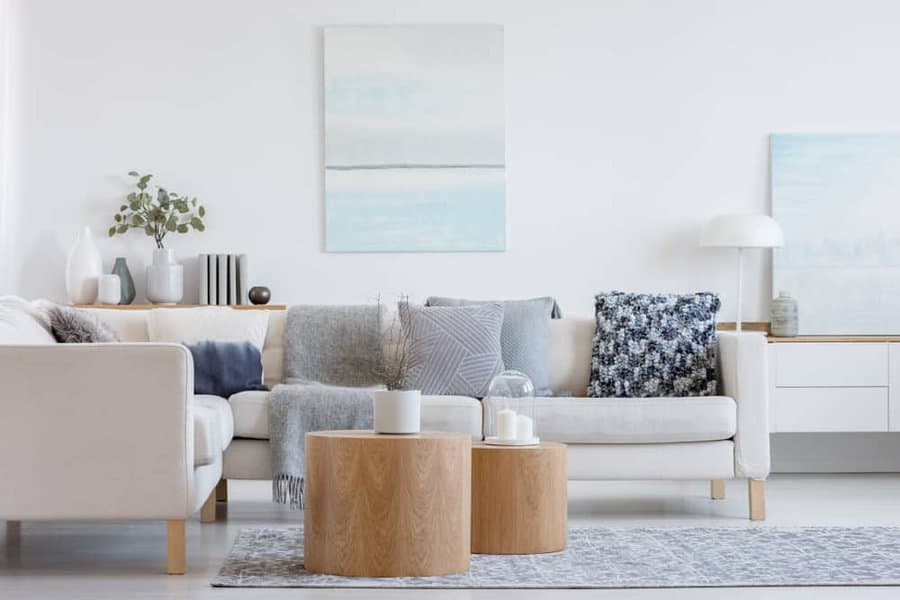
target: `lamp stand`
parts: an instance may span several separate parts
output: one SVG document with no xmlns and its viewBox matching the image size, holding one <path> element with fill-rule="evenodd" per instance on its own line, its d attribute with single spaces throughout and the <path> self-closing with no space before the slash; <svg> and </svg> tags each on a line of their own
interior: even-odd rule
<svg viewBox="0 0 900 600">
<path fill-rule="evenodd" d="M 737 289 L 737 304 L 736 327 L 736 332 L 742 332 L 742 299 L 743 293 L 742 289 L 743 271 L 743 247 L 738 247 Z"/>
</svg>

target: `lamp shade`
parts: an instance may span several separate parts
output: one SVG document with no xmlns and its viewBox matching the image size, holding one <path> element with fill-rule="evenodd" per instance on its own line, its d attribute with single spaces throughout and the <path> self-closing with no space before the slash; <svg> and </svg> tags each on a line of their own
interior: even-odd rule
<svg viewBox="0 0 900 600">
<path fill-rule="evenodd" d="M 782 229 L 772 217 L 765 215 L 728 214 L 716 216 L 706 223 L 702 230 L 700 238 L 700 245 L 706 247 L 768 248 L 784 246 L 784 237 Z"/>
</svg>

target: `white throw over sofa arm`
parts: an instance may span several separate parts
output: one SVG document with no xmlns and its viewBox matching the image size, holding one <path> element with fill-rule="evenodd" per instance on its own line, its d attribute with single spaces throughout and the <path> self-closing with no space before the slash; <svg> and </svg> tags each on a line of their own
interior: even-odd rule
<svg viewBox="0 0 900 600">
<path fill-rule="evenodd" d="M 9 520 L 167 520 L 169 524 L 169 573 L 184 572 L 184 519 L 202 507 L 221 476 L 221 458 L 205 465 L 194 466 L 193 363 L 189 350 L 178 344 L 121 343 L 0 346 L 0 482 L 0 517 Z"/>
</svg>

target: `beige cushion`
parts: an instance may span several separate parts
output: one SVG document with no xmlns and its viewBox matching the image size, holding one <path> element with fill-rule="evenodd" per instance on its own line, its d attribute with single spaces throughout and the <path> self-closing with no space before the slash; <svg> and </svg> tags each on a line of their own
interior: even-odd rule
<svg viewBox="0 0 900 600">
<path fill-rule="evenodd" d="M 249 341 L 259 349 L 263 349 L 268 323 L 268 316 L 265 310 L 237 310 L 225 307 L 198 307 L 200 308 L 160 309 L 150 311 L 148 325 L 149 340 L 155 342 L 192 343 L 209 340 L 223 342 Z"/>
<path fill-rule="evenodd" d="M 596 327 L 594 318 L 573 317 L 560 319 L 551 319 L 549 327 L 548 353 L 550 389 L 556 394 L 565 393 L 575 397 L 585 396 L 590 376 L 592 341 Z"/>
<path fill-rule="evenodd" d="M 702 397 L 618 398 L 538 398 L 535 402 L 536 432 L 542 440 L 569 443 L 629 444 L 713 441 L 731 439 L 736 433 L 736 404 L 732 398 L 721 396 Z M 485 400 L 485 411 L 491 403 Z"/>
<path fill-rule="evenodd" d="M 234 422 L 231 409 L 228 402 L 224 398 L 210 395 L 194 395 L 192 402 L 192 408 L 194 424 L 195 466 L 211 464 L 220 458 L 231 442 L 234 435 Z"/>
<path fill-rule="evenodd" d="M 422 430 L 450 431 L 467 433 L 477 440 L 482 438 L 482 414 L 480 402 L 473 398 L 462 396 L 422 396 Z M 231 396 L 229 400 L 234 417 L 235 438 L 269 439 L 269 401 L 271 392 L 246 391 Z"/>
<path fill-rule="evenodd" d="M 112 329 L 121 342 L 149 342 L 148 322 L 149 310 L 113 309 L 84 309 Z"/>
</svg>

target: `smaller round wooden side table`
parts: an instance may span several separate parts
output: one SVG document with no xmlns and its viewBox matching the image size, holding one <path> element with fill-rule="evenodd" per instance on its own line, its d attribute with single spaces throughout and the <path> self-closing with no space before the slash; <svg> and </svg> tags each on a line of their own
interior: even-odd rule
<svg viewBox="0 0 900 600">
<path fill-rule="evenodd" d="M 471 436 L 462 433 L 426 432 L 410 435 L 375 434 L 371 431 L 324 431 L 306 434 L 306 474 L 304 500 L 304 561 L 306 571 L 346 576 L 389 577 L 444 575 L 466 571 L 470 565 L 471 487 Z"/>
<path fill-rule="evenodd" d="M 566 445 L 558 443 L 544 442 L 538 445 L 517 447 L 488 445 L 482 443 L 472 444 L 472 552 L 478 554 L 533 554 L 560 551 L 565 548 L 567 537 L 567 484 Z"/>
</svg>

